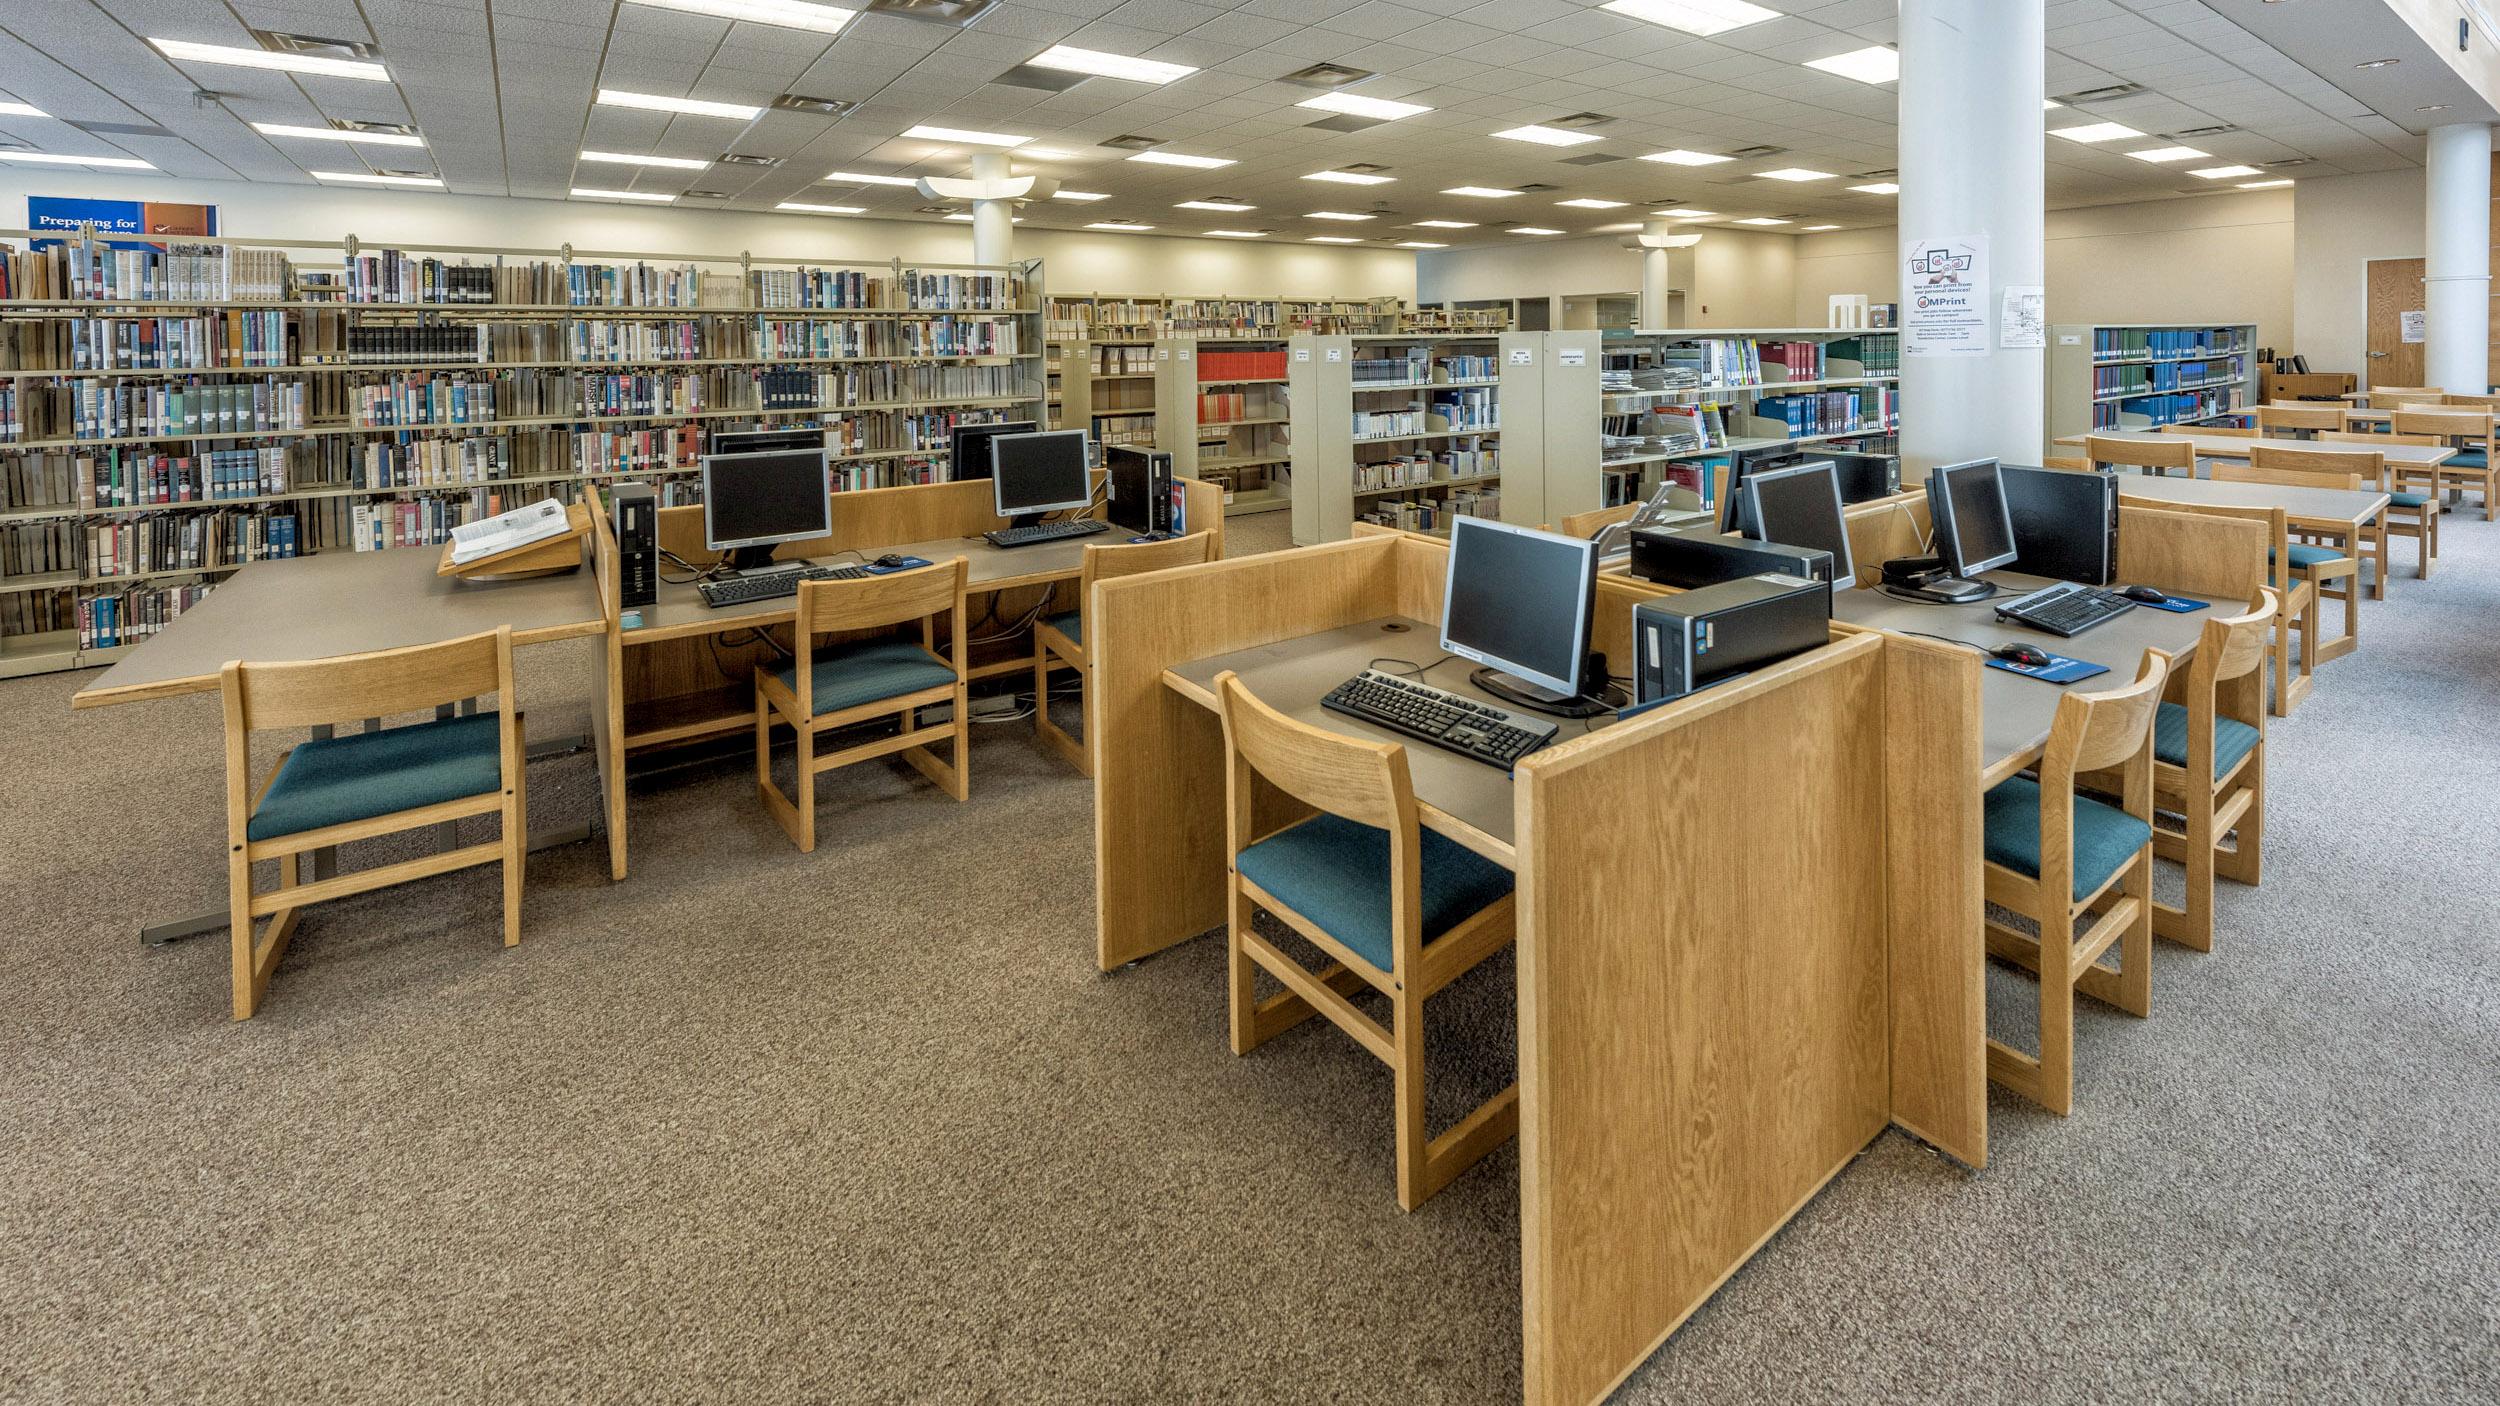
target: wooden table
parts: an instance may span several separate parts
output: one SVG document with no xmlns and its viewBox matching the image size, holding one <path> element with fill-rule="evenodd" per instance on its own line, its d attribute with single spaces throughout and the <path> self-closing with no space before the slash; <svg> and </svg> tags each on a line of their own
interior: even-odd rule
<svg viewBox="0 0 2500 1406">
<path fill-rule="evenodd" d="M 2129 432 L 2098 432 L 2063 436 L 2053 442 L 2060 446 L 2082 446 L 2087 438 L 2156 444 L 2174 444 L 2184 439 L 2192 443 L 2199 458 L 2248 459 L 2252 445 L 2314 449 L 2322 447 L 2314 442 L 2278 436 L 2246 436 Z M 2455 456 L 2455 449 L 2441 445 L 2390 444 L 2383 446 L 2359 446 L 2381 452 L 2392 469 L 2425 472 Z"/>
<path fill-rule="evenodd" d="M 2251 508 L 2283 508 L 2291 530 L 2341 538 L 2353 553 L 2364 538 L 2375 537 L 2381 571 L 2387 559 L 2383 514 L 2391 501 L 2387 493 L 2374 489 L 2349 490 L 2260 483 L 2134 475 L 2122 482 L 2121 497 L 2152 503 L 2188 503 Z M 2344 656 L 2357 648 L 2361 591 L 2357 574 L 2345 604 L 2344 632 L 2336 638 L 2305 643 L 2316 650 L 2313 666 Z"/>
</svg>

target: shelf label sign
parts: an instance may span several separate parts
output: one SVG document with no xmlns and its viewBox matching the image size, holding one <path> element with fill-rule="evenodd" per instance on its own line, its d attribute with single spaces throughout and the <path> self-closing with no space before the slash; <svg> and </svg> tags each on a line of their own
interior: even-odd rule
<svg viewBox="0 0 2500 1406">
<path fill-rule="evenodd" d="M 141 201 L 28 195 L 28 230 L 57 230 L 70 235 L 89 223 L 115 248 L 142 249 L 161 247 L 154 243 L 129 236 L 192 237 L 215 236 L 218 227 L 216 206 Z M 39 238 L 32 247 L 45 249 L 61 241 Z"/>
<path fill-rule="evenodd" d="M 1565 347 L 1557 349 L 1558 364 L 1567 367 L 1578 367 L 1587 365 L 1587 351 L 1585 347 Z"/>
<path fill-rule="evenodd" d="M 1905 240 L 1902 293 L 1902 355 L 1907 356 L 1989 355 L 1989 277 L 1987 236 L 1986 235 Z"/>
<path fill-rule="evenodd" d="M 1522 347 L 1510 349 L 1509 356 L 1510 364 L 1523 366 L 1532 365 L 1534 360 L 1532 348 Z"/>
<path fill-rule="evenodd" d="M 1344 350 L 1339 348 L 1327 348 L 1326 353 L 1326 360 L 1332 364 L 1344 361 Z"/>
<path fill-rule="evenodd" d="M 1306 347 L 1293 349 L 1293 359 L 1299 363 L 1307 363 L 1310 359 L 1310 349 Z"/>
</svg>

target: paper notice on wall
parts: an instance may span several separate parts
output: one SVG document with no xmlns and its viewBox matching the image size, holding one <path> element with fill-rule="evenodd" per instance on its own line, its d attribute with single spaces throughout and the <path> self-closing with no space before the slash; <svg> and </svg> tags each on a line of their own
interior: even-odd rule
<svg viewBox="0 0 2500 1406">
<path fill-rule="evenodd" d="M 2007 349 L 2043 348 L 2047 345 L 2047 327 L 2045 319 L 2045 287 L 2033 285 L 2010 285 L 2003 289 L 1999 323 L 1999 347 Z"/>
<path fill-rule="evenodd" d="M 1987 237 L 1983 235 L 1905 240 L 1902 294 L 1902 354 L 1908 356 L 1988 355 L 1989 351 L 1989 291 Z"/>
<path fill-rule="evenodd" d="M 1568 367 L 1578 367 L 1587 365 L 1587 350 L 1582 347 L 1567 347 L 1558 349 L 1558 364 Z"/>
<path fill-rule="evenodd" d="M 2408 310 L 2399 313 L 2401 342 L 2409 344 L 2426 343 L 2426 310 Z"/>
</svg>

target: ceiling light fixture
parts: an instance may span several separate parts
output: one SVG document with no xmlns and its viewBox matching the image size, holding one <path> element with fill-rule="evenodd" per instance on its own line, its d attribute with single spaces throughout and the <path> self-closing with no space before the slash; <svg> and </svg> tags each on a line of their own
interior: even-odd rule
<svg viewBox="0 0 2500 1406">
<path fill-rule="evenodd" d="M 0 101 L 0 115 L 32 117 L 48 117 L 48 114 L 30 104 L 14 101 Z"/>
<path fill-rule="evenodd" d="M 1722 163 L 1735 159 L 1728 156 L 1681 149 L 1674 149 L 1641 156 L 1641 160 L 1682 166 L 1695 167 Z"/>
<path fill-rule="evenodd" d="M 1773 217 L 1750 217 L 1732 221 L 1736 224 L 1751 226 L 1776 226 L 1791 223 L 1789 219 Z"/>
<path fill-rule="evenodd" d="M 1893 195 L 1899 193 L 1900 187 L 1896 182 L 1875 182 L 1849 187 L 1854 192 L 1880 196 Z"/>
<path fill-rule="evenodd" d="M 1821 224 L 1802 227 L 1800 232 L 1825 232 L 1837 230 L 1842 227 L 1836 224 Z"/>
<path fill-rule="evenodd" d="M 1458 221 L 1438 219 L 1414 221 L 1414 227 L 1438 229 L 1460 229 L 1477 227 L 1477 222 Z"/>
<path fill-rule="evenodd" d="M 2084 144 L 2094 144 L 2112 140 L 2136 138 L 2145 135 L 2141 131 L 2113 122 L 2102 122 L 2058 129 L 2050 129 L 2049 135 Z"/>
<path fill-rule="evenodd" d="M 1713 218 L 1716 212 L 1691 208 L 1678 207 L 1674 208 L 1654 210 L 1650 213 L 1656 216 L 1670 218 L 1690 219 Z"/>
<path fill-rule="evenodd" d="M 965 212 L 946 213 L 943 218 L 947 221 L 951 222 L 972 223 L 975 218 L 972 214 Z M 1020 224 L 1024 222 L 1021 217 L 1011 217 L 1011 223 Z"/>
<path fill-rule="evenodd" d="M 1489 134 L 1496 138 L 1528 142 L 1553 147 L 1566 147 L 1595 142 L 1603 139 L 1595 134 L 1567 130 L 1535 124 L 1529 124 Z"/>
<path fill-rule="evenodd" d="M 1016 155 L 1019 160 L 1045 162 L 1069 161 L 1077 159 L 1075 153 L 1049 148 L 1027 146 L 1017 149 Z"/>
<path fill-rule="evenodd" d="M 0 148 L 0 159 L 44 164 L 83 165 L 121 169 L 156 169 L 152 163 L 137 158 L 69 155 Z"/>
<path fill-rule="evenodd" d="M 366 172 L 344 172 L 314 171 L 309 173 L 318 180 L 346 183 L 441 189 L 445 184 L 440 177 L 406 176 Z"/>
<path fill-rule="evenodd" d="M 1218 200 L 1212 201 L 1195 200 L 1177 203 L 1173 208 L 1233 213 L 1244 212 L 1257 208 L 1251 204 Z"/>
<path fill-rule="evenodd" d="M 1199 70 L 1193 66 L 1157 61 L 1058 44 L 1026 61 L 1030 66 L 1157 85 L 1169 83 Z"/>
<path fill-rule="evenodd" d="M 711 163 L 706 160 L 590 150 L 582 150 L 579 159 L 586 162 L 616 164 L 645 165 L 675 169 L 698 170 L 708 169 Z"/>
<path fill-rule="evenodd" d="M 1018 147 L 1032 140 L 1030 136 L 980 131 L 922 124 L 907 128 L 901 135 L 907 138 L 1007 148 Z"/>
<path fill-rule="evenodd" d="M 1315 236 L 1306 238 L 1306 242 L 1343 245 L 1350 244 L 1359 244 L 1366 241 L 1358 237 L 1340 236 Z"/>
<path fill-rule="evenodd" d="M 1540 236 L 1550 236 L 1559 235 L 1565 232 L 1558 229 L 1530 226 L 1522 226 L 1508 229 L 1507 233 L 1515 235 Z"/>
<path fill-rule="evenodd" d="M 574 187 L 569 192 L 574 198 L 609 199 L 649 203 L 671 203 L 677 198 L 675 194 L 658 192 L 643 192 L 600 188 Z"/>
<path fill-rule="evenodd" d="M 1804 168 L 1792 168 L 1767 170 L 1755 173 L 1757 178 L 1797 183 L 1803 183 L 1833 178 L 1836 173 L 1825 172 Z"/>
<path fill-rule="evenodd" d="M 374 81 L 388 81 L 389 75 L 382 64 L 323 57 L 150 37 L 147 42 L 172 59 Z"/>
<path fill-rule="evenodd" d="M 759 106 L 664 96 L 602 88 L 597 90 L 596 103 L 600 105 L 738 120 L 753 120 L 765 110 Z"/>
<path fill-rule="evenodd" d="M 255 122 L 250 125 L 262 135 L 329 141 L 408 147 L 424 147 L 425 143 L 421 136 L 403 133 L 301 126 L 288 124 Z M 0 111 L 6 111 L 5 105 L 0 105 Z"/>
<path fill-rule="evenodd" d="M 629 0 L 636 4 L 688 13 L 824 33 L 836 33 L 858 12 L 802 0 Z"/>
<path fill-rule="evenodd" d="M 824 183 L 886 186 L 906 188 L 916 188 L 917 178 L 843 171 L 834 171 L 821 178 Z"/>
<path fill-rule="evenodd" d="M 1106 193 L 1061 189 L 1052 193 L 1054 199 L 1082 202 L 1090 202 L 1108 199 L 1110 194 Z"/>
<path fill-rule="evenodd" d="M 1897 50 L 1884 46 L 1873 46 L 1806 62 L 1804 66 L 1870 84 L 1878 84 L 1896 81 L 1899 75 L 1899 56 Z"/>
<path fill-rule="evenodd" d="M 2264 180 L 2238 183 L 2236 188 L 2246 190 L 2272 189 L 2292 186 L 2296 182 L 2291 178 L 2276 178 Z"/>
<path fill-rule="evenodd" d="M 1476 186 L 1460 186 L 1444 189 L 1441 194 L 1464 196 L 1476 198 L 1502 198 L 1515 197 L 1521 193 L 1517 190 Z"/>
<path fill-rule="evenodd" d="M 1777 12 L 1743 0 L 1611 0 L 1599 8 L 1627 17 L 1705 37 L 1778 17 Z"/>
<path fill-rule="evenodd" d="M 2182 145 L 2152 148 L 2124 153 L 2127 157 L 2155 164 L 2164 164 L 2209 157 L 2211 153 L 2195 148 Z"/>
<path fill-rule="evenodd" d="M 866 207 L 860 207 L 790 201 L 777 203 L 775 209 L 797 212 L 853 215 L 866 213 Z"/>
<path fill-rule="evenodd" d="M 1413 249 L 1441 249 L 1446 248 L 1447 244 L 1425 241 L 1401 241 L 1394 247 Z"/>
<path fill-rule="evenodd" d="M 1392 183 L 1396 178 L 1372 174 L 1338 170 L 1329 170 L 1306 174 L 1301 179 L 1332 183 L 1354 185 L 1374 185 Z"/>
<path fill-rule="evenodd" d="M 1246 239 L 1265 237 L 1269 231 L 1253 231 L 1214 229 L 1203 232 L 1210 237 Z"/>
<path fill-rule="evenodd" d="M 1235 164 L 1234 159 L 1199 156 L 1158 150 L 1137 152 L 1126 159 L 1131 161 L 1152 164 L 1185 167 L 1195 169 L 1213 169 Z"/>
<path fill-rule="evenodd" d="M 2388 67 L 2396 65 L 2401 61 L 2395 58 L 2382 58 L 2359 63 L 2354 66 L 2357 70 L 2370 70 Z"/>
<path fill-rule="evenodd" d="M 1376 216 L 1372 214 L 1323 210 L 1310 212 L 1305 217 L 1311 219 L 1344 222 L 1358 222 L 1374 220 Z"/>
<path fill-rule="evenodd" d="M 1558 207 L 1600 210 L 1622 208 L 1629 202 L 1592 198 L 1575 198 L 1555 202 Z"/>
<path fill-rule="evenodd" d="M 1370 97 L 1339 91 L 1331 91 L 1297 103 L 1296 107 L 1332 112 L 1384 121 L 1393 121 L 1432 111 L 1432 107 L 1406 102 Z"/>
<path fill-rule="evenodd" d="M 1086 224 L 1085 228 L 1090 229 L 1120 232 L 1145 232 L 1156 228 L 1151 225 L 1119 221 L 1103 221 Z"/>
<path fill-rule="evenodd" d="M 2263 174 L 2260 168 L 2242 164 L 2237 164 L 2191 170 L 2189 174 L 2196 177 L 2210 180 L 2249 176 L 2259 176 Z"/>
</svg>

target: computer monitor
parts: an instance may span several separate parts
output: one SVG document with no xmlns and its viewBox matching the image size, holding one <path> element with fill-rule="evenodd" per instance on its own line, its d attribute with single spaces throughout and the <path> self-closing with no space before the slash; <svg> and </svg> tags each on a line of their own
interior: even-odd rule
<svg viewBox="0 0 2500 1406">
<path fill-rule="evenodd" d="M 715 431 L 709 437 L 709 454 L 728 455 L 770 451 L 819 450 L 825 448 L 825 431 L 814 427 L 784 427 L 773 429 L 742 431 Z"/>
<path fill-rule="evenodd" d="M 989 443 L 995 436 L 1033 432 L 1039 427 L 1033 421 L 1000 421 L 975 424 L 958 424 L 949 429 L 949 451 L 950 477 L 956 481 L 990 478 L 993 471 Z"/>
<path fill-rule="evenodd" d="M 732 570 L 755 571 L 770 567 L 774 544 L 823 537 L 830 532 L 830 499 L 825 450 L 818 448 L 704 456 L 701 465 L 706 546 L 725 554 Z"/>
<path fill-rule="evenodd" d="M 1936 553 L 1949 577 L 1929 583 L 1921 589 L 1932 597 L 1951 600 L 1977 600 L 1994 593 L 1994 586 L 1972 579 L 1977 573 L 2011 563 L 2018 552 L 1996 459 L 1939 466 L 1931 472 L 1927 486 Z"/>
<path fill-rule="evenodd" d="M 1605 709 L 1590 693 L 1603 691 L 1602 667 L 1596 670 L 1598 689 L 1590 690 L 1589 644 L 1598 556 L 1593 542 L 1471 516 L 1454 518 L 1445 588 L 1445 611 L 1440 648 L 1486 666 L 1471 677 L 1476 686 L 1519 706 L 1565 716 L 1586 716 Z"/>
<path fill-rule="evenodd" d="M 1107 482 L 1107 516 L 1112 522 L 1135 533 L 1148 534 L 1169 530 L 1169 486 L 1172 475 L 1171 454 L 1106 444 L 1103 453 Z"/>
<path fill-rule="evenodd" d="M 1085 509 L 1093 498 L 1088 474 L 1087 433 L 1081 429 L 997 435 L 989 441 L 994 466 L 993 493 L 995 512 L 1022 525 L 1050 512 Z"/>
<path fill-rule="evenodd" d="M 1723 531 L 1753 535 L 1749 501 L 1743 491 L 1743 484 L 1752 474 L 1796 466 L 1808 461 L 1792 449 L 1767 448 L 1734 453 L 1731 458 L 1720 508 L 1720 526 Z M 1814 462 L 1825 462 L 1819 455 Z"/>
<path fill-rule="evenodd" d="M 1831 586 L 1836 592 L 1854 585 L 1854 571 L 1836 468 L 1829 461 L 1818 461 L 1749 474 L 1743 484 L 1752 539 L 1786 546 L 1818 549 L 1831 554 Z"/>
</svg>

